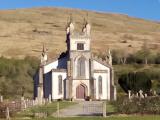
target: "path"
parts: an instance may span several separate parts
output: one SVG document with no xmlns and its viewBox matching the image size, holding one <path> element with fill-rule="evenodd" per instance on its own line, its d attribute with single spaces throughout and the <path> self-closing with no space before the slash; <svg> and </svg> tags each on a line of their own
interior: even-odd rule
<svg viewBox="0 0 160 120">
<path fill-rule="evenodd" d="M 59 116 L 62 117 L 68 117 L 83 116 L 95 116 L 102 115 L 102 102 L 100 101 L 78 101 L 78 104 L 73 105 L 66 108 L 60 110 L 59 112 Z M 54 113 L 53 116 L 57 116 L 57 113 Z"/>
</svg>

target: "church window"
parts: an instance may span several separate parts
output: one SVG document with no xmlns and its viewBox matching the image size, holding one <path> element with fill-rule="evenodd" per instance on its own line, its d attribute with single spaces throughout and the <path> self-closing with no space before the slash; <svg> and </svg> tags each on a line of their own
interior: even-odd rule
<svg viewBox="0 0 160 120">
<path fill-rule="evenodd" d="M 77 43 L 77 50 L 84 50 L 84 44 L 82 43 Z"/>
<path fill-rule="evenodd" d="M 99 76 L 98 79 L 98 88 L 99 94 L 102 94 L 102 76 Z"/>
<path fill-rule="evenodd" d="M 84 57 L 80 57 L 78 60 L 78 66 L 77 71 L 78 77 L 85 77 L 85 58 Z"/>
<path fill-rule="evenodd" d="M 58 78 L 58 93 L 61 94 L 62 94 L 62 75 L 59 75 Z"/>
</svg>

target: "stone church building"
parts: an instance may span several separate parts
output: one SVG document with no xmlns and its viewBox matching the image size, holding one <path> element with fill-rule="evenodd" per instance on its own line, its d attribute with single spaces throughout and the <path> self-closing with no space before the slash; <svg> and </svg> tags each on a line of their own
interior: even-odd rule
<svg viewBox="0 0 160 120">
<path fill-rule="evenodd" d="M 88 97 L 92 98 L 94 100 L 115 100 L 116 98 L 116 88 L 114 84 L 114 77 L 112 63 L 112 57 L 110 51 L 108 51 L 107 61 L 103 61 L 91 53 L 91 25 L 87 22 L 85 22 L 83 29 L 82 27 L 82 32 L 78 32 L 74 30 L 75 26 L 72 21 L 70 21 L 67 26 L 66 31 L 66 39 L 67 51 L 59 56 L 60 57 L 55 60 L 51 60 L 51 61 L 47 59 L 46 49 L 44 47 L 41 57 L 41 64 L 39 68 L 39 74 L 35 75 L 34 90 L 34 97 L 39 99 L 41 100 L 44 98 L 48 98 L 52 100 L 65 99 L 85 99 Z"/>
</svg>

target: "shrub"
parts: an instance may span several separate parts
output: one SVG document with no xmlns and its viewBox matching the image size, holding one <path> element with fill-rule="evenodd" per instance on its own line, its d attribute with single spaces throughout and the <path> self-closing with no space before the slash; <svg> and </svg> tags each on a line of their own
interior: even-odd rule
<svg viewBox="0 0 160 120">
<path fill-rule="evenodd" d="M 155 64 L 160 64 L 160 54 L 159 52 L 156 56 L 155 60 Z"/>
<path fill-rule="evenodd" d="M 148 97 L 144 99 L 135 98 L 131 100 L 128 99 L 128 98 L 120 97 L 122 98 L 118 98 L 118 100 L 114 102 L 111 103 L 114 104 L 115 108 L 116 108 L 117 112 L 125 114 L 132 114 L 136 113 L 147 114 L 160 114 L 160 97 Z"/>
<path fill-rule="evenodd" d="M 151 87 L 151 81 L 147 75 L 143 72 L 135 72 L 137 73 L 132 72 L 127 74 L 122 74 L 119 79 L 118 82 L 125 92 L 128 93 L 128 90 L 130 90 L 135 93 L 139 91 L 140 90 L 142 90 L 147 93 L 148 92 L 150 91 Z"/>
</svg>

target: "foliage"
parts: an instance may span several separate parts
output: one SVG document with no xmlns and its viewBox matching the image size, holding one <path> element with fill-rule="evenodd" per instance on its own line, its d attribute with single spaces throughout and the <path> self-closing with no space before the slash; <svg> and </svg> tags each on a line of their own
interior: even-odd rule
<svg viewBox="0 0 160 120">
<path fill-rule="evenodd" d="M 134 98 L 131 100 L 127 99 L 129 98 L 122 97 L 120 98 L 118 98 L 118 100 L 114 102 L 111 103 L 114 104 L 116 108 L 117 112 L 127 114 L 139 113 L 144 114 L 160 114 L 160 97 L 148 97 L 144 99 Z"/>
<path fill-rule="evenodd" d="M 160 64 L 160 53 L 157 53 L 155 60 L 155 64 Z"/>
<path fill-rule="evenodd" d="M 130 90 L 135 93 L 139 91 L 139 90 L 143 90 L 146 94 L 147 93 L 150 91 L 151 87 L 151 81 L 147 75 L 143 72 L 135 72 L 137 73 L 132 72 L 127 74 L 122 74 L 119 79 L 118 82 L 122 88 L 123 88 L 126 93 L 129 91 L 127 90 Z"/>
<path fill-rule="evenodd" d="M 32 97 L 33 87 L 33 76 L 35 73 L 37 69 L 39 63 L 37 59 L 33 57 L 27 57 L 23 59 L 9 59 L 2 57 L 0 59 L 0 94 L 4 96 L 4 98 L 17 98 L 21 96 L 25 93 L 25 97 Z"/>
</svg>

